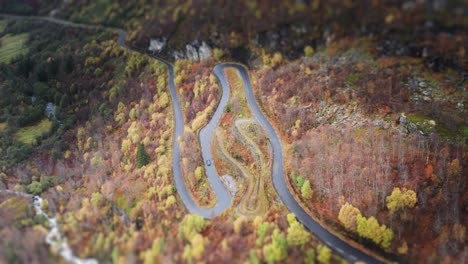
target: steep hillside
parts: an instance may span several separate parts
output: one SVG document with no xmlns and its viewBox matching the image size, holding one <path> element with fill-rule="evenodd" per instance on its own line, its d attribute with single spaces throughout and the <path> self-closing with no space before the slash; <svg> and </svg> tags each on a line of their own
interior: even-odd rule
<svg viewBox="0 0 468 264">
<path fill-rule="evenodd" d="M 421 263 L 463 263 L 467 257 L 468 190 L 467 177 L 468 100 L 467 17 L 464 1 L 343 1 L 297 0 L 271 1 L 143 0 L 139 1 L 21 0 L 0 2 L 0 236 L 0 263 L 54 263 L 63 261 L 56 247 L 46 244 L 51 220 L 34 212 L 37 207 L 54 216 L 73 253 L 80 258 L 112 263 L 316 263 L 360 262 L 362 255 L 373 261 Z M 212 120 L 219 120 L 205 145 L 200 139 L 203 129 Z M 217 206 L 221 200 L 227 206 L 212 215 L 197 213 Z M 286 184 L 274 186 L 273 176 L 283 173 Z M 294 208 L 280 194 L 282 190 L 300 204 Z M 33 207 L 34 194 L 43 198 L 43 204 Z M 260 107 L 256 114 L 249 99 Z"/>
</svg>

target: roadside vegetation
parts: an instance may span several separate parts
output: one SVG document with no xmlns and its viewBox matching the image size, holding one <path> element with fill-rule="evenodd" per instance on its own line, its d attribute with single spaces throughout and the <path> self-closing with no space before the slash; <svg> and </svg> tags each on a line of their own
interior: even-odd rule
<svg viewBox="0 0 468 264">
<path fill-rule="evenodd" d="M 222 116 L 216 132 L 216 137 L 213 142 L 215 151 L 215 163 L 221 177 L 232 177 L 233 181 L 231 188 L 238 190 L 235 197 L 237 206 L 237 212 L 241 215 L 248 217 L 253 217 L 264 214 L 268 209 L 269 200 L 271 201 L 276 198 L 276 193 L 272 191 L 271 184 L 271 154 L 268 150 L 266 135 L 253 119 L 245 97 L 244 88 L 242 80 L 238 74 L 236 69 L 231 68 L 227 68 L 224 72 L 230 88 L 230 98 Z"/>
<path fill-rule="evenodd" d="M 201 206 L 211 207 L 217 201 L 205 177 L 197 133 L 210 119 L 220 97 L 220 89 L 211 71 L 216 62 L 228 60 L 248 65 L 257 101 L 277 131 L 284 145 L 285 171 L 289 188 L 305 210 L 332 231 L 377 254 L 390 254 L 392 261 L 440 263 L 463 262 L 466 257 L 467 152 L 466 83 L 466 10 L 461 8 L 463 1 L 288 1 L 177 1 L 94 1 L 17 0 L 0 2 L 0 12 L 23 15 L 49 15 L 84 23 L 122 27 L 129 31 L 128 44 L 146 51 L 152 39 L 167 39 L 161 55 L 172 60 L 175 52 L 186 51 L 188 45 L 197 48 L 204 42 L 210 46 L 215 60 L 195 61 L 182 59 L 175 62 L 176 83 L 186 127 L 181 141 L 182 167 L 190 193 Z M 171 173 L 173 120 L 166 71 L 163 65 L 144 55 L 124 50 L 116 45 L 117 35 L 106 31 L 78 29 L 39 21 L 3 18 L 0 22 L 0 226 L 0 262 L 48 262 L 57 260 L 44 243 L 44 219 L 35 219 L 30 201 L 1 193 L 4 188 L 40 195 L 47 201 L 44 209 L 53 211 L 74 252 L 79 256 L 96 258 L 101 262 L 126 263 L 182 262 L 195 263 L 247 262 L 252 263 L 339 263 L 343 261 L 329 248 L 317 241 L 279 201 L 270 181 L 271 159 L 267 139 L 259 127 L 251 122 L 235 125 L 242 118 L 250 118 L 239 79 L 233 71 L 227 72 L 232 91 L 231 100 L 224 113 L 214 143 L 215 164 L 221 175 L 231 174 L 238 188 L 234 203 L 239 206 L 209 221 L 187 213 L 178 197 Z"/>
<path fill-rule="evenodd" d="M 185 182 L 193 198 L 200 206 L 211 207 L 216 204 L 216 198 L 203 169 L 204 163 L 201 152 L 199 138 L 198 134 L 201 128 L 207 124 L 216 109 L 220 95 L 220 90 L 214 77 L 211 73 L 213 63 L 201 62 L 197 62 L 189 60 L 180 60 L 175 63 L 174 69 L 175 73 L 175 85 L 178 92 L 179 100 L 184 117 L 184 133 L 182 137 L 179 141 L 181 147 L 182 167 Z"/>
<path fill-rule="evenodd" d="M 466 170 L 466 140 L 464 110 L 459 108 L 466 94 L 460 95 L 458 90 L 467 88 L 462 76 L 452 70 L 430 74 L 433 70 L 426 67 L 421 59 L 386 56 L 375 52 L 377 43 L 366 39 L 356 40 L 342 40 L 332 44 L 326 49 L 316 51 L 315 55 L 276 68 L 266 67 L 258 72 L 257 92 L 261 105 L 280 133 L 283 142 L 287 142 L 285 154 L 286 170 L 292 189 L 309 213 L 331 228 L 346 235 L 367 247 L 381 253 L 390 252 L 408 260 L 415 260 L 425 258 L 429 261 L 440 259 L 451 261 L 462 258 L 463 244 L 458 232 L 467 228 L 459 223 L 465 222 L 466 214 L 462 213 L 467 186 L 461 178 Z M 451 237 L 450 247 L 441 236 Z M 452 76 L 442 80 L 440 76 Z"/>
<path fill-rule="evenodd" d="M 218 263 L 223 260 L 240 262 L 250 260 L 254 262 L 299 261 L 306 254 L 310 262 L 318 259 L 324 262 L 339 261 L 328 248 L 318 243 L 295 219 L 293 215 L 286 217 L 282 206 L 277 203 L 262 216 L 249 219 L 231 214 L 226 214 L 211 221 L 204 220 L 198 216 L 187 214 L 175 191 L 171 175 L 172 130 L 173 120 L 170 102 L 167 98 L 168 89 L 167 82 L 157 80 L 167 80 L 168 76 L 163 65 L 147 57 L 126 51 L 116 46 L 114 35 L 105 40 L 86 44 L 82 51 L 93 51 L 86 59 L 84 67 L 92 74 L 101 64 L 125 65 L 121 67 L 102 68 L 112 71 L 116 77 L 103 83 L 102 89 L 94 94 L 96 98 L 87 97 L 91 110 L 86 120 L 78 119 L 76 125 L 68 129 L 63 136 L 67 143 L 62 159 L 51 159 L 50 153 L 43 152 L 28 160 L 26 167 L 18 165 L 2 174 L 2 182 L 6 187 L 41 195 L 48 202 L 45 209 L 54 208 L 63 233 L 76 254 L 87 258 L 91 257 L 103 261 L 123 262 L 134 261 L 150 263 L 169 259 L 173 261 Z M 30 233 L 28 245 L 43 244 L 43 234 L 30 231 L 40 229 L 41 222 L 15 229 L 11 221 L 0 227 L 4 244 L 0 256 L 5 262 L 17 259 L 52 260 L 51 251 L 34 245 L 31 250 L 21 250 L 25 242 L 17 239 Z M 10 196 L 0 196 L 0 202 L 8 203 L 8 208 L 19 203 Z M 24 207 L 31 210 L 29 201 Z"/>
</svg>

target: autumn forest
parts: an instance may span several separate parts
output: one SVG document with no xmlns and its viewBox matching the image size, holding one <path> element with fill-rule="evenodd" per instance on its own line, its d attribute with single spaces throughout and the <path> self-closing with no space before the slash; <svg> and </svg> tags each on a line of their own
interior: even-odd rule
<svg viewBox="0 0 468 264">
<path fill-rule="evenodd" d="M 468 127 L 467 103 L 468 49 L 467 10 L 463 1 L 395 1 L 247 0 L 233 1 L 181 0 L 95 1 L 73 0 L 0 0 L 0 238 L 0 263 L 405 263 L 465 263 L 468 259 L 467 229 L 468 219 L 467 149 Z"/>
</svg>

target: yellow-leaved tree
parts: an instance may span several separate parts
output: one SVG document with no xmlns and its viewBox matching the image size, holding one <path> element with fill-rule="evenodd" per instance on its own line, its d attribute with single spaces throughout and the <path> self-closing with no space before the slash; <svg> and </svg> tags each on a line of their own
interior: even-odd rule
<svg viewBox="0 0 468 264">
<path fill-rule="evenodd" d="M 357 225 L 356 226 L 357 217 L 361 215 L 361 213 L 359 209 L 348 203 L 345 203 L 341 208 L 339 213 L 338 218 L 345 228 L 352 231 L 356 231 Z"/>
<path fill-rule="evenodd" d="M 332 253 L 331 249 L 324 245 L 321 244 L 317 246 L 317 250 L 318 254 L 317 259 L 319 262 L 319 263 L 326 264 L 330 263 Z"/>
<path fill-rule="evenodd" d="M 287 215 L 287 218 L 289 225 L 288 231 L 286 239 L 287 239 L 288 245 L 295 246 L 303 246 L 309 241 L 310 237 L 310 233 L 306 230 L 302 224 L 297 221 L 295 215 L 291 213 Z"/>
<path fill-rule="evenodd" d="M 359 236 L 370 239 L 375 243 L 381 246 L 384 250 L 389 251 L 394 235 L 393 230 L 389 229 L 384 225 L 380 225 L 375 217 L 371 217 L 367 219 L 359 214 L 357 217 L 357 232 Z"/>
<path fill-rule="evenodd" d="M 405 188 L 399 189 L 401 188 L 395 187 L 392 192 L 391 195 L 386 198 L 386 205 L 391 215 L 406 207 L 413 208 L 417 202 L 417 198 L 416 194 L 413 190 L 409 190 Z"/>
</svg>

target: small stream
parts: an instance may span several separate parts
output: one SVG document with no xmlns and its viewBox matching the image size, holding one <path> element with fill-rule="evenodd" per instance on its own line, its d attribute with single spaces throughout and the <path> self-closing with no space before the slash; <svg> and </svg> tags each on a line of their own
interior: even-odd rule
<svg viewBox="0 0 468 264">
<path fill-rule="evenodd" d="M 75 264 L 96 264 L 99 262 L 95 259 L 82 259 L 74 255 L 66 239 L 59 230 L 57 221 L 55 217 L 50 217 L 42 210 L 41 206 L 42 202 L 42 198 L 38 196 L 33 196 L 33 204 L 37 215 L 43 216 L 47 218 L 49 223 L 49 232 L 46 236 L 45 240 L 52 248 L 56 250 L 58 254 L 64 258 L 67 262 Z"/>
<path fill-rule="evenodd" d="M 44 216 L 48 220 L 49 226 L 49 231 L 45 238 L 45 242 L 66 261 L 73 264 L 98 264 L 99 262 L 95 259 L 82 259 L 74 255 L 72 250 L 67 242 L 67 240 L 59 230 L 59 226 L 55 217 L 50 217 L 43 211 L 41 207 L 43 199 L 39 196 L 34 196 L 21 192 L 14 191 L 8 190 L 2 190 L 1 192 L 13 194 L 24 198 L 33 199 L 33 204 L 35 211 L 36 215 Z"/>
</svg>

